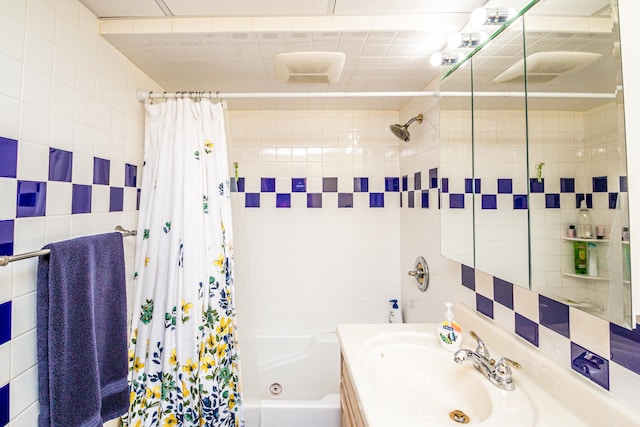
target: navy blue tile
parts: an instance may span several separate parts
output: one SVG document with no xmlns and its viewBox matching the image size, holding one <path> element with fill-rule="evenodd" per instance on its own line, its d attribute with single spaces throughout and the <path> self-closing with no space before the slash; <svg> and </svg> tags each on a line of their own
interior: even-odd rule
<svg viewBox="0 0 640 427">
<path fill-rule="evenodd" d="M 324 177 L 323 180 L 323 192 L 337 192 L 338 190 L 338 178 L 336 177 Z"/>
<path fill-rule="evenodd" d="M 601 386 L 607 390 L 609 390 L 609 361 L 602 357 L 572 342 L 571 345 L 571 368 L 577 372 Z"/>
<path fill-rule="evenodd" d="M 476 293 L 476 310 L 484 315 L 493 319 L 494 315 L 494 311 L 493 302 L 491 299 L 485 297 L 480 294 Z"/>
<path fill-rule="evenodd" d="M 244 177 L 240 177 L 236 179 L 235 177 L 231 177 L 230 179 L 230 183 L 231 191 L 234 192 L 244 192 L 245 190 L 245 179 Z"/>
<path fill-rule="evenodd" d="M 12 139 L 0 137 L 0 153 L 3 153 L 0 156 L 0 177 L 8 177 L 15 178 L 17 170 L 17 162 L 18 142 Z"/>
<path fill-rule="evenodd" d="M 542 295 L 539 295 L 539 314 L 540 324 L 541 324 L 558 333 L 570 339 L 569 318 L 569 307 L 566 305 L 551 299 Z"/>
<path fill-rule="evenodd" d="M 542 182 L 537 182 L 539 181 L 535 178 L 530 178 L 530 193 L 544 193 L 544 179 L 543 177 Z"/>
<path fill-rule="evenodd" d="M 50 148 L 49 159 L 49 173 L 48 178 L 50 181 L 71 182 L 72 176 L 72 163 L 73 153 L 71 152 L 54 148 Z"/>
<path fill-rule="evenodd" d="M 89 185 L 85 185 L 73 184 L 72 195 L 72 214 L 76 214 L 89 213 L 91 212 L 92 191 L 92 187 Z"/>
<path fill-rule="evenodd" d="M 610 349 L 611 355 L 610 360 L 640 375 L 640 328 L 629 330 L 614 324 L 610 322 Z"/>
<path fill-rule="evenodd" d="M 135 165 L 125 163 L 125 187 L 136 187 L 137 185 L 137 166 Z"/>
<path fill-rule="evenodd" d="M 429 191 L 427 190 L 422 190 L 421 193 L 421 207 L 424 208 L 429 208 Z"/>
<path fill-rule="evenodd" d="M 560 208 L 560 194 L 557 194 L 551 193 L 549 194 L 545 194 L 545 207 L 549 209 L 555 209 Z"/>
<path fill-rule="evenodd" d="M 306 178 L 292 178 L 292 192 L 306 192 Z"/>
<path fill-rule="evenodd" d="M 464 209 L 465 205 L 465 195 L 463 194 L 459 194 L 451 193 L 453 194 L 449 194 L 449 208 L 452 209 Z"/>
<path fill-rule="evenodd" d="M 0 305 L 0 345 L 1 345 L 11 340 L 11 300 Z"/>
<path fill-rule="evenodd" d="M 414 190 L 420 190 L 422 189 L 421 172 L 418 172 L 414 174 Z M 437 187 L 437 183 L 436 181 L 436 185 Z M 437 181 L 437 176 L 436 179 Z"/>
<path fill-rule="evenodd" d="M 560 192 L 563 193 L 571 193 L 575 192 L 575 179 L 573 178 L 560 178 Z"/>
<path fill-rule="evenodd" d="M 17 187 L 16 217 L 27 217 L 44 216 L 46 208 L 46 182 L 28 181 L 20 181 L 19 179 Z"/>
<path fill-rule="evenodd" d="M 627 176 L 620 176 L 619 180 L 620 192 L 628 192 L 628 181 Z"/>
<path fill-rule="evenodd" d="M 517 335 L 518 335 L 537 347 L 539 344 L 539 326 L 538 324 L 523 316 L 518 313 L 515 313 L 515 331 Z"/>
<path fill-rule="evenodd" d="M 140 208 L 141 193 L 141 189 L 137 189 L 136 196 L 136 210 L 139 210 Z"/>
<path fill-rule="evenodd" d="M 494 300 L 499 303 L 510 309 L 513 309 L 513 284 L 507 281 L 494 277 L 493 280 Z"/>
<path fill-rule="evenodd" d="M 609 193 L 608 195 L 609 209 L 616 209 L 617 207 L 618 197 L 618 193 Z"/>
<path fill-rule="evenodd" d="M 582 200 L 586 200 L 587 208 L 592 209 L 593 207 L 593 199 L 592 194 L 588 193 L 589 194 L 580 193 L 576 193 L 576 208 L 580 208 L 580 207 Z"/>
<path fill-rule="evenodd" d="M 399 186 L 399 178 L 397 177 L 385 177 L 385 191 L 388 192 L 398 192 L 400 187 Z"/>
<path fill-rule="evenodd" d="M 322 193 L 308 193 L 307 196 L 307 208 L 322 208 Z"/>
<path fill-rule="evenodd" d="M 402 191 L 407 191 L 408 189 L 408 177 L 409 176 L 405 175 L 403 176 L 402 177 Z"/>
<path fill-rule="evenodd" d="M 438 180 L 438 168 L 434 168 L 429 170 L 429 178 L 430 188 L 437 188 Z"/>
<path fill-rule="evenodd" d="M 497 179 L 497 183 L 498 193 L 501 194 L 512 194 L 513 190 L 512 179 L 508 178 L 499 178 Z"/>
<path fill-rule="evenodd" d="M 10 415 L 10 409 L 9 405 L 10 401 L 10 385 L 6 384 L 0 388 L 0 426 L 4 426 L 9 423 Z"/>
<path fill-rule="evenodd" d="M 465 178 L 465 193 L 469 194 L 473 193 L 473 179 L 471 178 Z"/>
<path fill-rule="evenodd" d="M 6 256 L 13 255 L 14 237 L 14 220 L 4 220 L 0 222 L 0 256 Z"/>
<path fill-rule="evenodd" d="M 339 193 L 338 196 L 338 207 L 341 208 L 353 208 L 353 193 Z"/>
<path fill-rule="evenodd" d="M 276 194 L 276 207 L 279 208 L 290 208 L 291 206 L 291 194 L 289 193 L 280 193 Z"/>
<path fill-rule="evenodd" d="M 495 195 L 484 194 L 483 196 L 482 194 L 482 209 L 488 210 L 492 210 L 497 209 L 497 196 Z"/>
<path fill-rule="evenodd" d="M 461 284 L 466 287 L 474 291 L 475 291 L 475 272 L 474 268 L 461 264 Z"/>
<path fill-rule="evenodd" d="M 474 187 L 473 192 L 476 194 L 481 194 L 482 185 L 481 184 L 481 179 L 479 178 L 475 178 L 474 181 Z"/>
<path fill-rule="evenodd" d="M 441 189 L 442 193 L 448 193 L 449 189 L 449 179 L 447 178 L 442 178 L 441 181 Z"/>
<path fill-rule="evenodd" d="M 525 195 L 519 195 L 515 194 L 514 196 L 513 194 L 513 209 L 528 209 L 528 195 L 524 194 Z"/>
<path fill-rule="evenodd" d="M 263 177 L 262 179 L 261 177 L 261 187 L 260 191 L 263 192 L 275 192 L 276 190 L 276 179 L 274 178 Z"/>
<path fill-rule="evenodd" d="M 259 208 L 260 206 L 260 193 L 245 193 L 245 207 L 248 208 Z"/>
<path fill-rule="evenodd" d="M 124 193 L 124 188 L 112 187 L 110 189 L 110 206 L 109 211 L 114 212 L 123 211 Z"/>
<path fill-rule="evenodd" d="M 415 206 L 415 192 L 413 191 L 409 191 L 408 194 L 408 207 L 410 208 L 414 208 Z"/>
<path fill-rule="evenodd" d="M 109 185 L 110 177 L 110 160 L 94 157 L 93 184 Z"/>
<path fill-rule="evenodd" d="M 607 178 L 606 176 L 602 176 L 600 177 L 593 177 L 592 180 L 592 190 L 594 193 L 597 192 L 607 192 L 608 190 L 608 183 Z"/>
<path fill-rule="evenodd" d="M 370 195 L 369 200 L 369 204 L 370 208 L 383 208 L 384 206 L 384 193 L 369 193 Z"/>
<path fill-rule="evenodd" d="M 354 192 L 367 192 L 369 191 L 368 178 L 364 177 L 354 177 Z"/>
</svg>

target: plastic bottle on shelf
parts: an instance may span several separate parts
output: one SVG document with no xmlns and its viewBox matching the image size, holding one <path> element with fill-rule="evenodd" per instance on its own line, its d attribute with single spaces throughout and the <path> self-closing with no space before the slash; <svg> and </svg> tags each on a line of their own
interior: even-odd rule
<svg viewBox="0 0 640 427">
<path fill-rule="evenodd" d="M 574 266 L 576 274 L 587 274 L 588 270 L 588 251 L 587 242 L 581 241 L 575 241 L 574 244 Z"/>
<path fill-rule="evenodd" d="M 577 213 L 576 218 L 576 222 L 577 238 L 593 239 L 593 228 L 590 215 L 586 204 L 586 200 L 583 199 L 581 202 L 580 208 Z"/>
</svg>

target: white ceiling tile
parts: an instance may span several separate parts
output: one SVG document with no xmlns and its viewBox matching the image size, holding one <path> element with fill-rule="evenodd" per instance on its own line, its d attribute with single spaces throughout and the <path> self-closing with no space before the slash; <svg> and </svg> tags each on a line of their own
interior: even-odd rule
<svg viewBox="0 0 640 427">
<path fill-rule="evenodd" d="M 200 15 L 223 16 L 246 16 L 249 10 L 251 16 L 273 16 L 276 10 L 279 16 L 305 15 L 321 15 L 326 14 L 328 5 L 327 0 L 276 0 L 264 1 L 246 0 L 224 1 L 180 0 L 163 0 L 175 16 L 195 16 Z"/>
<path fill-rule="evenodd" d="M 164 17 L 165 15 L 154 0 L 137 0 L 133 1 L 129 0 L 80 0 L 90 11 L 100 18 L 109 18 L 116 17 L 120 18 L 129 17 Z"/>
</svg>

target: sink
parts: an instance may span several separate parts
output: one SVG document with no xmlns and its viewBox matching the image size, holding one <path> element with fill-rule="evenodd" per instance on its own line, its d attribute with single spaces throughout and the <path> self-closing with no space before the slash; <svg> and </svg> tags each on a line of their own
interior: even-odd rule
<svg viewBox="0 0 640 427">
<path fill-rule="evenodd" d="M 435 331 L 411 331 L 390 326 L 391 333 L 375 333 L 367 337 L 361 336 L 360 343 L 349 368 L 354 383 L 358 384 L 358 397 L 369 426 L 381 426 L 400 425 L 404 427 L 417 426 L 457 426 L 466 418 L 467 425 L 492 426 L 530 427 L 535 425 L 535 411 L 531 400 L 525 390 L 518 387 L 517 380 L 518 371 L 514 372 L 515 391 L 500 390 L 479 372 L 475 370 L 471 361 L 458 366 L 453 360 L 453 353 L 442 349 L 439 345 Z M 342 338 L 345 333 L 344 328 L 338 332 Z M 471 343 L 464 343 L 463 347 L 470 348 Z"/>
</svg>

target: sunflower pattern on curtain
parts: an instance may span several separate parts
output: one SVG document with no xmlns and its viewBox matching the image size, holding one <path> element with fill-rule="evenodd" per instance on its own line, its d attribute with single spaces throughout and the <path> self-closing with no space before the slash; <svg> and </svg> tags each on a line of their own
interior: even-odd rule
<svg viewBox="0 0 640 427">
<path fill-rule="evenodd" d="M 133 427 L 150 426 L 243 426 L 240 388 L 238 347 L 235 335 L 235 313 L 233 301 L 233 246 L 227 153 L 222 107 L 207 100 L 175 99 L 163 103 L 146 105 L 145 160 L 143 174 L 134 279 L 136 290 L 131 322 L 129 358 L 130 410 L 123 418 L 124 425 Z"/>
</svg>

